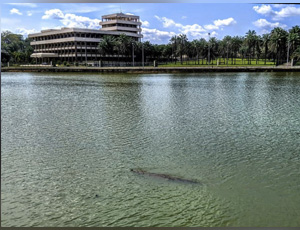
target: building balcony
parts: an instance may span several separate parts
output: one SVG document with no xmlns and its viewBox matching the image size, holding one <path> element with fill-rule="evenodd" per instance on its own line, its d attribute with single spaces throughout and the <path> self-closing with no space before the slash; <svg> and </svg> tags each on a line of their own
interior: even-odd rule
<svg viewBox="0 0 300 230">
<path fill-rule="evenodd" d="M 103 26 L 104 25 L 115 24 L 119 23 L 121 24 L 136 25 L 142 25 L 142 23 L 140 22 L 131 21 L 116 19 L 113 20 L 103 21 L 99 23 L 99 24 Z"/>
<path fill-rule="evenodd" d="M 130 31 L 135 32 L 140 32 L 142 31 L 141 28 L 126 27 L 120 26 L 111 26 L 113 27 L 109 27 L 101 28 L 102 31 L 122 31 L 127 32 L 125 31 L 132 32 Z"/>
<path fill-rule="evenodd" d="M 56 53 L 34 53 L 29 57 L 34 58 L 47 58 L 54 57 L 58 57 L 58 54 Z"/>
<path fill-rule="evenodd" d="M 66 50 L 75 50 L 75 46 L 67 46 L 65 47 L 46 48 L 40 48 L 34 49 L 35 52 L 50 51 Z M 97 50 L 98 48 L 99 47 L 91 46 L 86 46 L 88 47 L 83 46 L 79 45 L 81 46 L 77 46 L 77 50 L 81 49 L 85 49 L 86 48 L 88 50 Z"/>
</svg>

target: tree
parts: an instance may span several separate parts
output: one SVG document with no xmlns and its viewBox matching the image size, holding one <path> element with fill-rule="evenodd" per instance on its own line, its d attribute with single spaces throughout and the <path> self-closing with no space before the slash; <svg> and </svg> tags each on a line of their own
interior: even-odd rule
<svg viewBox="0 0 300 230">
<path fill-rule="evenodd" d="M 168 59 L 169 61 L 170 57 L 172 57 L 172 45 L 170 44 L 165 44 L 167 45 L 163 45 L 162 56 L 167 59 Z"/>
<path fill-rule="evenodd" d="M 197 40 L 192 40 L 194 41 L 190 42 L 190 48 L 192 52 L 191 53 L 193 57 L 197 56 L 196 57 L 198 61 L 198 65 L 199 63 L 199 44 L 198 46 L 199 41 Z M 195 65 L 196 63 L 196 58 L 195 60 Z"/>
<path fill-rule="evenodd" d="M 12 32 L 8 31 L 3 31 L 1 34 L 1 52 L 2 62 L 6 62 L 10 61 L 18 63 L 23 62 L 29 62 L 30 60 L 30 56 L 33 52 L 33 48 L 30 45 L 30 41 L 32 40 L 28 38 L 24 39 L 23 35 L 17 34 L 13 34 Z"/>
<path fill-rule="evenodd" d="M 117 38 L 116 42 L 116 46 L 119 54 L 123 55 L 124 56 L 128 56 L 130 53 L 132 44 L 130 43 L 132 43 L 132 39 L 126 35 L 125 34 L 122 34 Z"/>
<path fill-rule="evenodd" d="M 263 34 L 262 39 L 262 43 L 264 47 L 264 56 L 265 60 L 264 63 L 266 66 L 266 62 L 268 53 L 268 46 L 270 39 L 270 34 Z"/>
<path fill-rule="evenodd" d="M 257 65 L 261 54 L 261 44 L 263 43 L 262 38 L 261 36 L 256 36 L 255 47 L 256 61 L 256 63 Z"/>
<path fill-rule="evenodd" d="M 279 27 L 275 27 L 271 32 L 270 38 L 271 42 L 271 47 L 273 51 L 276 55 L 276 65 L 278 65 L 281 58 L 281 61 L 284 57 L 285 59 L 285 51 L 287 42 L 287 38 L 288 32 L 283 29 Z"/>
<path fill-rule="evenodd" d="M 188 40 L 187 36 L 185 34 L 181 34 L 177 37 L 178 41 L 178 51 L 180 55 L 180 61 L 182 65 L 183 63 L 183 55 L 185 54 L 186 50 L 186 48 Z"/>
<path fill-rule="evenodd" d="M 178 42 L 176 34 L 175 36 L 173 36 L 170 40 L 170 42 L 172 46 L 172 61 L 174 58 L 175 56 L 175 63 L 176 65 L 177 55 L 177 46 Z"/>
<path fill-rule="evenodd" d="M 242 44 L 239 50 L 240 53 L 242 57 L 242 65 L 244 62 L 244 60 L 247 54 L 248 50 L 248 46 L 244 44 Z"/>
<path fill-rule="evenodd" d="M 203 66 L 204 56 L 205 58 L 208 54 L 208 42 L 203 38 L 201 38 L 197 44 L 199 51 L 200 56 L 201 55 L 202 60 L 202 64 Z M 199 61 L 198 59 L 198 63 L 199 65 Z"/>
<path fill-rule="evenodd" d="M 208 47 L 210 50 L 210 60 L 212 60 L 214 58 L 218 57 L 220 54 L 220 48 L 219 50 L 220 43 L 215 37 L 211 37 L 213 38 L 210 38 L 208 43 Z"/>
<path fill-rule="evenodd" d="M 143 41 L 144 51 L 145 61 L 147 61 L 147 57 L 149 57 L 149 58 L 153 56 L 153 46 L 149 41 L 145 41 L 144 43 Z"/>
<path fill-rule="evenodd" d="M 234 64 L 236 64 L 236 61 L 237 55 L 243 42 L 243 38 L 238 36 L 234 36 L 231 41 L 231 44 L 233 55 L 232 57 L 235 57 Z M 233 61 L 232 62 L 233 64 Z"/>
<path fill-rule="evenodd" d="M 229 51 L 229 47 L 231 47 L 232 43 L 232 37 L 230 36 L 225 36 L 222 41 L 220 41 L 219 49 L 219 53 L 222 54 L 223 54 L 223 58 L 227 57 L 226 58 L 226 62 L 228 66 Z"/>
<path fill-rule="evenodd" d="M 296 48 L 300 46 L 300 27 L 298 26 L 293 26 L 295 27 L 291 27 L 293 28 L 289 30 L 288 39 L 288 48 L 290 52 L 289 52 L 292 56 L 293 54 L 293 53 L 298 49 Z"/>
<path fill-rule="evenodd" d="M 300 60 L 300 46 L 293 52 L 292 57 L 294 59 Z"/>
<path fill-rule="evenodd" d="M 102 57 L 104 56 L 111 55 L 115 54 L 114 53 L 115 48 L 116 44 L 116 38 L 110 35 L 105 35 L 100 41 L 98 45 L 99 54 L 100 53 Z"/>
<path fill-rule="evenodd" d="M 257 40 L 257 38 L 256 31 L 252 30 L 249 30 L 246 34 L 245 38 L 245 42 L 248 48 L 248 64 L 251 64 L 251 60 L 252 56 L 254 56 L 255 51 L 255 47 Z M 252 54 L 251 52 L 252 49 Z"/>
</svg>

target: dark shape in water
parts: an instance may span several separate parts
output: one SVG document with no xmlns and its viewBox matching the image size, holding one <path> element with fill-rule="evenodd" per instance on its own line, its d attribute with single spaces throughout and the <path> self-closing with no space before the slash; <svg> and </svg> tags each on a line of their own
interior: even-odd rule
<svg viewBox="0 0 300 230">
<path fill-rule="evenodd" d="M 201 184 L 201 183 L 195 180 L 187 179 L 182 178 L 166 174 L 153 173 L 145 171 L 146 170 L 138 169 L 131 169 L 130 171 L 141 175 L 145 175 L 153 177 L 161 178 L 177 182 L 189 183 L 196 184 Z"/>
</svg>

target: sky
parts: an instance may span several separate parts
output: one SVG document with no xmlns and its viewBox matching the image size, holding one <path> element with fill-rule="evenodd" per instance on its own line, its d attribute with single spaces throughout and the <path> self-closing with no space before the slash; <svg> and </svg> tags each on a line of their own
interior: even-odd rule
<svg viewBox="0 0 300 230">
<path fill-rule="evenodd" d="M 27 36 L 30 33 L 35 33 L 45 29 L 67 27 L 72 27 L 96 29 L 102 28 L 99 24 L 102 15 L 121 12 L 140 16 L 142 23 L 142 27 L 143 41 L 149 41 L 155 44 L 163 44 L 168 43 L 171 37 L 182 33 L 186 34 L 189 40 L 204 38 L 208 39 L 208 33 L 216 38 L 221 39 L 226 35 L 235 36 L 244 36 L 248 30 L 254 30 L 259 34 L 269 33 L 274 27 L 281 27 L 287 30 L 296 25 L 300 25 L 300 5 L 294 4 L 258 4 L 236 3 L 126 3 L 3 3 L 1 6 L 1 31 L 7 30 Z"/>
</svg>

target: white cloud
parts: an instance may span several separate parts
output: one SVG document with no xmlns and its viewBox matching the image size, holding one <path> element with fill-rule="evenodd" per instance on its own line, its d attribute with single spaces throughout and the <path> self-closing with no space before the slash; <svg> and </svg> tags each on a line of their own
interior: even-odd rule
<svg viewBox="0 0 300 230">
<path fill-rule="evenodd" d="M 29 7 L 33 8 L 37 7 L 37 5 L 33 3 L 7 3 L 5 4 L 18 6 L 25 7 Z"/>
<path fill-rule="evenodd" d="M 258 19 L 257 21 L 253 22 L 254 25 L 259 28 L 262 29 L 261 33 L 269 33 L 273 28 L 277 27 L 286 28 L 287 26 L 287 25 L 279 23 L 280 22 L 274 22 L 276 23 L 269 22 L 265 19 Z"/>
<path fill-rule="evenodd" d="M 218 19 L 219 20 L 214 20 L 214 24 L 209 24 L 204 26 L 205 29 L 210 30 L 217 30 L 221 29 L 221 31 L 223 27 L 233 25 L 237 23 L 232 17 L 231 18 L 223 19 L 224 20 Z"/>
<path fill-rule="evenodd" d="M 156 29 L 142 28 L 143 34 L 144 36 L 143 40 L 154 42 L 159 42 L 163 41 L 163 40 L 168 42 L 171 37 L 176 35 L 176 33 L 175 32 L 165 31 L 158 30 Z"/>
<path fill-rule="evenodd" d="M 182 33 L 186 34 L 187 36 L 198 37 L 205 37 L 205 33 L 210 30 L 217 30 L 221 29 L 226 26 L 229 26 L 237 23 L 236 22 L 233 18 L 222 19 L 224 20 L 219 19 L 214 21 L 214 24 L 206 25 L 204 27 L 198 24 L 189 25 L 185 25 L 178 23 L 177 24 L 174 20 L 164 17 L 160 17 L 156 15 L 154 17 L 163 23 L 163 27 L 167 28 L 170 27 L 176 27 Z"/>
<path fill-rule="evenodd" d="M 274 13 L 271 6 L 269 5 L 262 5 L 260 6 L 254 6 L 253 9 L 259 14 L 265 15 L 269 15 Z"/>
<path fill-rule="evenodd" d="M 141 20 L 143 26 L 148 27 L 150 26 L 150 23 L 147 21 L 143 21 Z"/>
<path fill-rule="evenodd" d="M 229 18 L 221 20 L 219 19 L 214 21 L 214 24 L 219 27 L 232 25 L 237 23 L 236 22 L 232 17 L 230 18 Z"/>
<path fill-rule="evenodd" d="M 186 19 L 188 17 L 186 16 L 182 16 L 181 19 Z"/>
<path fill-rule="evenodd" d="M 91 19 L 87 17 L 75 15 L 76 14 L 71 14 L 69 13 L 65 14 L 59 9 L 50 9 L 52 10 L 47 10 L 45 13 L 42 17 L 42 19 L 56 19 L 60 21 L 64 26 L 69 27 L 85 28 L 94 29 L 99 29 L 100 27 L 100 25 L 99 24 L 101 20 L 97 19 Z"/>
<path fill-rule="evenodd" d="M 14 8 L 10 10 L 10 14 L 15 14 L 22 15 L 22 14 L 18 9 Z"/>
<path fill-rule="evenodd" d="M 204 25 L 204 28 L 207 30 L 217 30 L 220 28 L 218 26 L 211 24 L 207 25 Z"/>
<path fill-rule="evenodd" d="M 160 17 L 156 15 L 154 17 L 163 23 L 163 27 L 167 28 L 170 27 L 174 26 L 177 27 L 181 28 L 183 25 L 179 23 L 175 23 L 174 20 L 164 17 Z"/>
<path fill-rule="evenodd" d="M 42 27 L 41 30 L 45 30 L 54 29 L 60 29 L 63 27 L 59 26 L 54 27 L 56 26 L 52 27 Z"/>
<path fill-rule="evenodd" d="M 163 23 L 163 27 L 167 28 L 170 27 L 174 27 L 178 28 L 178 30 L 182 33 L 186 34 L 187 36 L 190 35 L 194 37 L 196 36 L 200 36 L 201 32 L 205 32 L 205 30 L 202 26 L 197 24 L 189 25 L 183 25 L 179 23 L 177 23 L 173 20 L 165 17 L 160 17 L 156 15 L 155 14 L 155 18 L 162 22 Z"/>
<path fill-rule="evenodd" d="M 288 6 L 284 8 L 283 8 L 279 11 L 275 11 L 276 16 L 275 14 L 274 19 L 274 20 L 278 19 L 278 20 L 288 17 L 296 16 L 300 16 L 300 8 L 297 8 L 293 6 Z"/>
<path fill-rule="evenodd" d="M 206 31 L 202 26 L 197 24 L 192 24 L 194 25 L 190 25 L 182 26 L 182 28 L 178 30 L 180 31 L 180 32 L 185 34 L 189 35 L 189 34 L 194 37 L 199 36 L 201 36 L 202 32 L 205 32 Z"/>
<path fill-rule="evenodd" d="M 300 16 L 300 8 L 298 8 L 294 6 L 285 6 L 277 4 L 273 6 L 279 10 L 280 11 L 273 10 L 271 6 L 269 5 L 254 6 L 253 9 L 259 14 L 266 16 L 272 16 L 272 19 L 275 20 L 281 20 L 288 17 L 299 16 Z"/>
<path fill-rule="evenodd" d="M 202 38 L 209 39 L 208 32 L 209 31 L 212 37 L 216 36 L 219 34 L 214 30 L 223 30 L 224 26 L 228 26 L 238 23 L 232 18 L 222 19 L 215 20 L 213 24 L 207 25 L 202 26 L 198 24 L 188 25 L 184 25 L 180 23 L 176 23 L 174 20 L 164 17 L 160 17 L 156 15 L 154 17 L 163 23 L 163 27 L 168 28 L 170 27 L 177 28 L 179 32 L 187 35 L 190 39 L 198 38 Z"/>
<path fill-rule="evenodd" d="M 27 11 L 27 16 L 32 16 L 33 13 L 31 11 Z"/>
<path fill-rule="evenodd" d="M 59 9 L 53 9 L 45 11 L 45 13 L 42 17 L 42 19 L 63 19 L 64 15 L 62 11 Z"/>
<path fill-rule="evenodd" d="M 93 29 L 99 29 L 101 20 L 97 19 L 91 19 L 87 17 L 79 16 L 78 16 L 74 14 L 66 14 L 62 20 L 59 20 L 67 27 L 75 27 Z"/>
<path fill-rule="evenodd" d="M 29 29 L 21 28 L 17 28 L 16 31 L 17 34 L 21 34 L 26 37 L 28 36 L 28 34 L 36 33 L 39 32 L 34 29 Z"/>
</svg>

